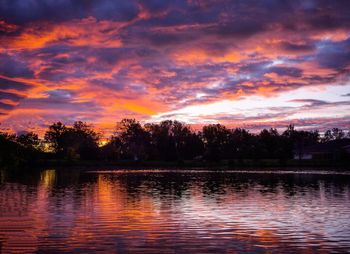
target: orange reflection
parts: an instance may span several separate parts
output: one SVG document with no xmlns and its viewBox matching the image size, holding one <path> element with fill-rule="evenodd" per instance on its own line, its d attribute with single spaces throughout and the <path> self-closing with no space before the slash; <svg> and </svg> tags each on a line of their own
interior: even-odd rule
<svg viewBox="0 0 350 254">
<path fill-rule="evenodd" d="M 297 225 L 303 221 L 309 223 L 310 217 L 302 212 L 303 206 L 294 207 L 285 195 L 275 194 L 280 191 L 280 186 L 267 193 L 262 193 L 252 185 L 239 190 L 232 190 L 230 186 L 218 185 L 218 190 L 225 190 L 225 192 L 208 191 L 207 179 L 200 183 L 187 182 L 188 186 L 183 190 L 181 195 L 175 194 L 180 190 L 183 180 L 163 184 L 171 185 L 160 191 L 156 186 L 162 182 L 155 182 L 152 188 L 150 179 L 156 179 L 163 171 L 138 171 L 145 177 L 142 181 L 132 170 L 113 172 L 104 171 L 92 176 L 93 181 L 81 182 L 63 187 L 56 184 L 57 175 L 55 170 L 46 170 L 40 175 L 38 185 L 33 189 L 24 185 L 4 182 L 0 190 L 0 204 L 8 204 L 0 206 L 0 239 L 2 243 L 2 250 L 7 253 L 56 252 L 60 251 L 73 252 L 78 249 L 87 251 L 102 250 L 139 251 L 145 248 L 154 248 L 162 246 L 159 252 L 166 253 L 176 248 L 190 249 L 193 244 L 198 252 L 208 252 L 211 246 L 224 246 L 228 252 L 235 252 L 239 249 L 252 252 L 276 249 L 289 252 L 292 245 L 297 250 L 296 246 L 304 246 L 305 251 L 315 248 L 321 253 L 327 246 L 327 227 L 316 231 L 318 225 L 308 226 L 308 232 L 304 231 L 303 225 Z M 306 201 L 305 194 L 294 197 Z M 323 195 L 322 204 L 327 206 L 327 198 Z M 293 218 L 287 217 L 289 212 L 293 213 Z M 337 196 L 342 200 L 346 196 Z M 312 201 L 319 202 L 319 198 Z"/>
</svg>

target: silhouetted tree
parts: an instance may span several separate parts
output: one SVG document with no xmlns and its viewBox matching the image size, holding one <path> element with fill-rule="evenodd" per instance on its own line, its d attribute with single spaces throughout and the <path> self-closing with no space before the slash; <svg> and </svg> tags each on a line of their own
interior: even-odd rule
<svg viewBox="0 0 350 254">
<path fill-rule="evenodd" d="M 208 125 L 203 127 L 202 132 L 203 141 L 205 146 L 205 156 L 207 159 L 215 161 L 223 159 L 223 158 L 227 157 L 227 152 L 229 148 L 230 138 L 230 130 L 228 129 L 224 126 L 220 124 L 211 124 L 213 125 Z"/>
<path fill-rule="evenodd" d="M 116 131 L 117 137 L 121 139 L 123 155 L 127 157 L 132 158 L 135 160 L 138 160 L 146 158 L 148 154 L 147 151 L 149 148 L 150 141 L 150 137 L 149 133 L 145 131 L 139 122 L 134 119 L 124 119 L 117 123 Z"/>
<path fill-rule="evenodd" d="M 258 142 L 261 148 L 260 155 L 263 158 L 271 158 L 275 159 L 281 157 L 284 151 L 283 147 L 283 143 L 284 143 L 282 139 L 284 137 L 281 137 L 276 129 L 271 128 L 270 130 L 266 130 L 266 129 L 262 130 L 258 136 Z"/>
<path fill-rule="evenodd" d="M 282 161 L 292 158 L 294 154 L 299 154 L 300 159 L 306 147 L 321 142 L 342 139 L 346 137 L 344 130 L 336 128 L 326 131 L 324 137 L 320 140 L 319 131 L 296 130 L 293 125 L 288 126 L 286 130 L 280 135 L 276 129 L 263 129 L 259 134 L 253 134 L 243 128 L 229 129 L 220 124 L 214 124 L 203 126 L 202 131 L 198 132 L 193 131 L 190 126 L 180 122 L 168 120 L 157 123 L 148 123 L 143 126 L 134 119 L 124 119 L 117 123 L 115 134 L 110 138 L 106 145 L 98 147 L 100 136 L 91 126 L 84 122 L 78 121 L 71 126 L 67 126 L 60 122 L 54 123 L 50 126 L 45 134 L 45 141 L 52 147 L 53 153 L 44 155 L 60 158 L 88 160 L 96 159 L 113 160 L 127 159 L 142 160 L 180 161 L 193 159 L 198 156 L 203 157 L 208 160 L 217 161 L 225 159 L 233 163 L 239 162 L 245 163 L 244 159 L 249 159 L 255 161 L 262 159 L 278 159 Z M 37 134 L 30 132 L 19 135 L 0 133 L 0 165 L 10 164 L 19 165 L 28 165 L 40 158 L 44 158 L 40 147 L 42 143 Z"/>
<path fill-rule="evenodd" d="M 291 159 L 293 155 L 293 151 L 299 154 L 299 159 L 303 153 L 305 147 L 315 144 L 319 141 L 319 134 L 318 130 L 312 131 L 299 131 L 295 130 L 294 126 L 292 125 L 291 124 L 283 134 L 284 137 L 287 138 L 287 143 L 288 143 L 287 147 L 286 152 L 290 153 L 290 157 Z"/>
<path fill-rule="evenodd" d="M 41 151 L 38 150 L 36 146 L 39 141 L 36 134 L 31 133 L 27 134 L 23 134 L 18 137 L 17 135 L 0 132 L 0 166 L 10 167 L 27 166 L 34 164 L 41 155 Z"/>
<path fill-rule="evenodd" d="M 149 124 L 145 124 L 145 130 L 150 134 L 151 140 L 151 157 L 160 160 L 177 160 L 192 159 L 197 156 L 203 154 L 203 143 L 199 136 L 191 130 L 189 126 L 177 121 L 166 120 L 158 124 L 153 123 Z"/>
<path fill-rule="evenodd" d="M 145 129 L 149 134 L 151 139 L 150 140 L 152 155 L 152 157 L 159 160 L 163 160 L 167 161 L 172 160 L 177 160 L 177 155 L 176 146 L 174 137 L 172 133 L 173 122 L 169 119 L 158 124 L 154 123 L 150 124 L 145 124 Z"/>
<path fill-rule="evenodd" d="M 31 148 L 35 149 L 39 148 L 40 142 L 38 135 L 32 132 L 28 132 L 20 135 L 16 138 L 16 141 L 22 145 L 27 148 Z"/>
<path fill-rule="evenodd" d="M 6 133 L 0 132 L 0 166 L 10 166 L 18 164 L 21 162 L 20 152 L 18 144 L 15 141 L 15 137 L 14 135 L 10 135 Z"/>
<path fill-rule="evenodd" d="M 50 143 L 53 148 L 55 152 L 59 157 L 63 157 L 71 159 L 79 159 L 79 158 L 88 160 L 91 159 L 96 159 L 98 156 L 98 145 L 99 135 L 87 124 L 83 122 L 79 121 L 74 123 L 72 127 L 68 127 L 60 122 L 51 125 L 45 135 L 45 140 Z"/>
<path fill-rule="evenodd" d="M 328 141 L 341 139 L 345 137 L 345 134 L 343 130 L 338 128 L 334 128 L 330 130 L 327 130 L 324 135 L 323 141 L 326 142 Z"/>
<path fill-rule="evenodd" d="M 103 146 L 100 148 L 101 152 L 101 155 L 102 159 L 107 160 L 120 160 L 122 156 L 122 143 L 119 137 L 115 136 L 112 136 L 107 144 Z"/>
<path fill-rule="evenodd" d="M 63 134 L 67 131 L 67 127 L 63 124 L 60 122 L 58 122 L 51 125 L 50 124 L 48 131 L 46 132 L 44 137 L 45 141 L 49 143 L 55 153 L 60 156 L 61 155 L 63 154 L 64 147 L 64 143 Z"/>
<path fill-rule="evenodd" d="M 247 130 L 241 128 L 237 128 L 235 129 L 230 131 L 229 140 L 229 149 L 226 153 L 229 159 L 237 159 L 241 161 L 242 159 L 249 158 L 252 156 L 252 151 L 255 147 L 254 146 L 254 136 L 247 131 Z"/>
<path fill-rule="evenodd" d="M 99 135 L 85 122 L 78 121 L 74 123 L 73 128 L 68 128 L 65 138 L 69 139 L 68 140 L 67 146 L 74 147 L 76 152 L 81 159 L 89 160 L 90 159 L 96 159 L 98 156 L 98 147 Z"/>
<path fill-rule="evenodd" d="M 196 139 L 196 134 L 192 133 L 190 127 L 180 122 L 176 121 L 174 121 L 172 127 L 172 134 L 174 138 L 175 144 L 175 148 L 177 156 L 177 159 L 181 160 L 186 159 L 191 159 L 194 157 L 199 155 L 200 154 L 196 152 L 200 150 L 202 146 L 198 139 Z"/>
</svg>

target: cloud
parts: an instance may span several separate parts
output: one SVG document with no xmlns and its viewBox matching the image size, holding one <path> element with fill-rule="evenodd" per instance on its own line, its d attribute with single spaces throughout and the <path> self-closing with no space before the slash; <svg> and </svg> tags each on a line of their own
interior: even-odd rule
<svg viewBox="0 0 350 254">
<path fill-rule="evenodd" d="M 0 91 L 0 100 L 6 99 L 14 101 L 19 101 L 19 100 L 24 98 L 23 96 L 15 93 L 3 92 Z"/>
<path fill-rule="evenodd" d="M 294 102 L 299 103 L 307 104 L 311 106 L 318 106 L 330 104 L 328 102 L 320 100 L 312 99 L 293 99 L 295 100 L 290 100 L 290 102 Z"/>
<path fill-rule="evenodd" d="M 324 41 L 319 43 L 319 49 L 317 55 L 316 53 L 316 58 L 319 64 L 323 67 L 335 69 L 340 71 L 344 69 L 350 65 L 350 39 L 346 39 L 346 40 L 338 42 L 336 42 Z"/>
<path fill-rule="evenodd" d="M 13 108 L 14 106 L 13 105 L 1 102 L 0 103 L 0 109 L 3 110 L 9 110 Z"/>
<path fill-rule="evenodd" d="M 296 43 L 285 41 L 281 42 L 280 43 L 280 47 L 285 50 L 291 52 L 295 53 L 296 52 L 311 52 L 315 50 L 317 48 L 311 43 Z"/>
<path fill-rule="evenodd" d="M 1 54 L 0 52 L 0 75 L 6 76 L 11 78 L 16 77 L 33 77 L 33 71 L 28 67 L 26 63 L 18 59 L 15 58 L 17 58 L 16 54 L 15 56 L 11 56 L 8 54 Z"/>
<path fill-rule="evenodd" d="M 79 101 L 79 100 L 74 93 L 68 90 L 60 89 L 56 90 L 51 90 L 46 92 L 46 97 L 40 98 L 28 98 L 21 102 L 20 108 L 26 108 L 41 109 L 49 111 L 53 110 L 60 111 L 65 111 L 65 110 L 73 112 L 87 112 L 91 111 L 97 113 L 101 108 L 92 101 Z"/>
<path fill-rule="evenodd" d="M 240 0 L 236 1 L 214 0 L 180 0 L 174 1 L 144 0 L 118 1 L 106 0 L 73 1 L 5 0 L 0 2 L 0 99 L 3 111 L 1 120 L 15 125 L 22 116 L 21 124 L 23 128 L 27 116 L 41 123 L 43 118 L 56 119 L 55 115 L 70 120 L 77 118 L 89 119 L 103 125 L 115 121 L 124 116 L 139 117 L 143 120 L 151 119 L 153 115 L 163 114 L 193 121 L 224 121 L 232 119 L 243 123 L 245 116 L 247 122 L 278 121 L 287 115 L 300 119 L 309 117 L 307 110 L 311 108 L 326 108 L 339 117 L 347 118 L 346 112 L 336 113 L 338 108 L 347 107 L 343 97 L 326 92 L 329 87 L 349 85 L 350 57 L 350 30 L 349 5 L 348 1 L 314 0 L 278 1 Z M 262 98 L 262 105 L 268 105 L 273 98 L 306 88 L 308 92 L 317 90 L 324 98 L 302 96 L 287 98 L 282 103 L 298 104 L 304 108 L 301 114 L 293 116 L 290 108 L 278 107 L 271 112 L 263 113 L 259 116 L 224 115 L 208 116 L 191 116 L 188 112 L 174 115 L 174 111 L 193 106 L 212 105 L 225 101 L 239 101 L 251 96 Z M 324 112 L 319 111 L 320 117 L 327 118 Z M 261 110 L 251 104 L 251 110 Z"/>
<path fill-rule="evenodd" d="M 17 81 L 5 78 L 0 77 L 0 89 L 5 90 L 13 89 L 23 91 L 23 90 L 27 90 L 32 86 L 27 83 L 19 81 Z"/>
<path fill-rule="evenodd" d="M 45 21 L 49 20 L 55 22 L 65 21 L 76 18 L 80 19 L 92 16 L 101 19 L 110 19 L 120 21 L 129 20 L 135 17 L 138 13 L 139 9 L 135 1 L 109 0 L 88 1 L 80 0 L 73 1 L 67 0 L 53 1 L 29 0 L 24 2 L 20 0 L 5 0 L 0 2 L 0 16 L 6 20 L 6 21 L 21 25 L 29 22 L 40 21 Z"/>
</svg>

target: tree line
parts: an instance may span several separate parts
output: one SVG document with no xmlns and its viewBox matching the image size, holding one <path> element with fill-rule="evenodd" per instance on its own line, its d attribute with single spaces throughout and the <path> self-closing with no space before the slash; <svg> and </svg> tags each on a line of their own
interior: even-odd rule
<svg viewBox="0 0 350 254">
<path fill-rule="evenodd" d="M 197 160 L 217 161 L 224 160 L 240 160 L 249 159 L 253 160 L 268 159 L 287 160 L 293 158 L 293 153 L 297 150 L 307 146 L 323 142 L 350 137 L 350 130 L 348 133 L 338 128 L 327 130 L 321 138 L 319 131 L 296 130 L 293 125 L 289 125 L 281 134 L 275 128 L 265 129 L 255 134 L 243 128 L 236 128 L 232 129 L 220 124 L 204 125 L 200 131 L 195 131 L 188 125 L 178 121 L 167 120 L 159 123 L 147 123 L 143 125 L 134 119 L 124 119 L 117 123 L 114 133 L 106 142 L 102 143 L 102 136 L 94 130 L 92 126 L 84 122 L 77 121 L 71 127 L 60 122 L 54 123 L 48 127 L 43 139 L 39 138 L 37 134 L 30 132 L 18 135 L 0 132 L 0 165 L 12 162 L 19 164 L 45 158 L 76 160 L 92 160 L 115 161 L 121 160 L 152 161 L 174 161 Z"/>
</svg>

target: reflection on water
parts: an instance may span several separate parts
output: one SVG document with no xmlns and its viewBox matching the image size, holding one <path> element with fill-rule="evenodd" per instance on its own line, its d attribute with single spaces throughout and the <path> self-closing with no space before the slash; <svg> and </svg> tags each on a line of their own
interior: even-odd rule
<svg viewBox="0 0 350 254">
<path fill-rule="evenodd" d="M 39 173 L 33 173 L 29 175 L 9 175 L 0 172 L 0 253 L 87 253 L 96 252 L 119 253 L 123 252 L 134 253 L 140 252 L 147 253 L 245 253 L 343 253 L 350 249 L 350 176 L 331 174 L 278 174 L 233 172 L 181 171 L 145 171 L 99 172 L 86 173 L 49 170 Z"/>
</svg>

